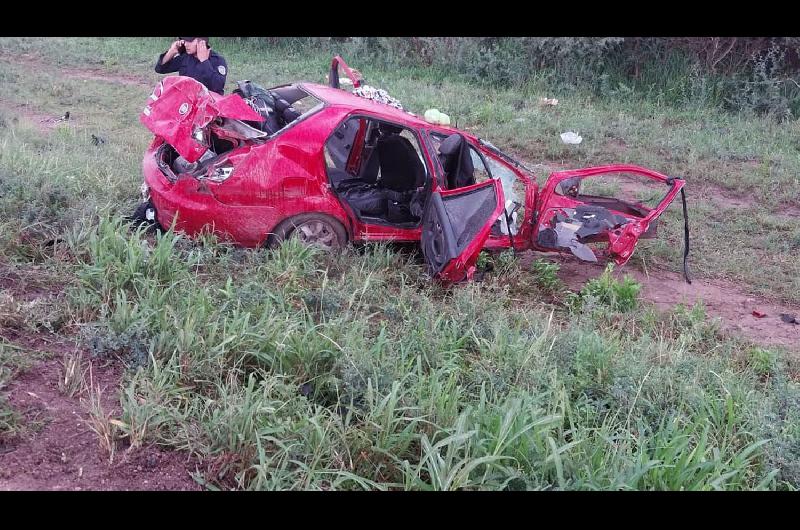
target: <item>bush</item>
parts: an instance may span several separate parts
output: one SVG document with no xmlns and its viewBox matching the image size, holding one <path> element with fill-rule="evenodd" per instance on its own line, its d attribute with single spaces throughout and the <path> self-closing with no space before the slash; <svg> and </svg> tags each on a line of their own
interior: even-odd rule
<svg viewBox="0 0 800 530">
<path fill-rule="evenodd" d="M 790 78 L 800 70 L 800 38 L 777 38 L 695 37 L 689 38 L 571 37 L 340 37 L 336 38 L 285 38 L 231 39 L 240 44 L 280 48 L 294 53 L 315 50 L 343 54 L 353 64 L 365 64 L 381 68 L 425 68 L 427 73 L 455 74 L 475 83 L 491 86 L 522 86 L 543 81 L 551 88 L 562 92 L 584 90 L 604 99 L 642 97 L 677 106 L 721 106 L 733 111 L 746 111 L 772 115 L 781 120 L 796 116 L 800 110 L 800 86 Z"/>
<path fill-rule="evenodd" d="M 541 259 L 537 259 L 531 264 L 531 268 L 535 284 L 543 291 L 547 294 L 555 294 L 564 289 L 564 284 L 557 275 L 560 266 L 556 263 Z"/>
</svg>

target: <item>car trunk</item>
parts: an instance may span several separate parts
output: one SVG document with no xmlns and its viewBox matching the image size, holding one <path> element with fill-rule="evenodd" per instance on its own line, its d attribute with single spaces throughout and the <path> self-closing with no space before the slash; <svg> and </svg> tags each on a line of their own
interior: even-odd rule
<svg viewBox="0 0 800 530">
<path fill-rule="evenodd" d="M 202 84 L 192 78 L 177 76 L 171 76 L 162 80 L 153 92 L 140 117 L 140 121 L 156 136 L 164 139 L 187 164 L 193 164 L 204 158 L 221 154 L 213 150 L 229 150 L 238 144 L 237 140 L 253 139 L 268 136 L 242 122 L 244 121 L 263 122 L 262 116 L 254 110 L 239 96 L 235 94 L 224 96 L 208 91 Z"/>
</svg>

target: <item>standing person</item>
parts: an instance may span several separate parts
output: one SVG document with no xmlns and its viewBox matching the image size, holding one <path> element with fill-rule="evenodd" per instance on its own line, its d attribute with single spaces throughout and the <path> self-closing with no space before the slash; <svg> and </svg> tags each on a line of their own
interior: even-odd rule
<svg viewBox="0 0 800 530">
<path fill-rule="evenodd" d="M 182 76 L 192 77 L 212 91 L 223 95 L 227 72 L 226 60 L 219 54 L 212 50 L 208 43 L 208 37 L 181 37 L 172 44 L 168 50 L 160 55 L 155 66 L 155 71 L 161 74 L 177 72 Z"/>
</svg>

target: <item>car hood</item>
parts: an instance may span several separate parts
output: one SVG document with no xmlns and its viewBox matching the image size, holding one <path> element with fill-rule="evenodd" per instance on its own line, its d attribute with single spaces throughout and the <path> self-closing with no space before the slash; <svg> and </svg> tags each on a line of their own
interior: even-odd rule
<svg viewBox="0 0 800 530">
<path fill-rule="evenodd" d="M 140 121 L 155 135 L 162 138 L 190 163 L 195 162 L 209 149 L 205 139 L 204 129 L 218 117 L 260 122 L 264 119 L 237 94 L 223 96 L 210 91 L 204 85 L 192 78 L 181 76 L 170 76 L 165 78 L 156 86 L 140 116 Z"/>
</svg>

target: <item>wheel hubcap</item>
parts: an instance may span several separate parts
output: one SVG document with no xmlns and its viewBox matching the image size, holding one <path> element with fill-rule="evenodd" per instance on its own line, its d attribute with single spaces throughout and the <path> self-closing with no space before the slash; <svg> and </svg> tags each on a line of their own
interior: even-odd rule
<svg viewBox="0 0 800 530">
<path fill-rule="evenodd" d="M 301 224 L 296 227 L 294 234 L 299 240 L 305 244 L 313 245 L 321 247 L 325 249 L 332 249 L 338 247 L 338 239 L 336 233 L 330 225 L 322 221 L 312 220 Z"/>
</svg>

